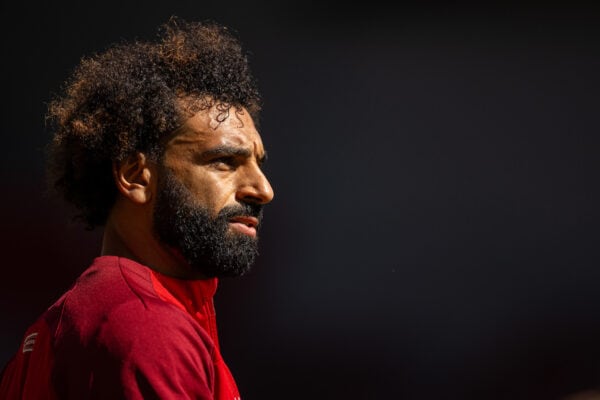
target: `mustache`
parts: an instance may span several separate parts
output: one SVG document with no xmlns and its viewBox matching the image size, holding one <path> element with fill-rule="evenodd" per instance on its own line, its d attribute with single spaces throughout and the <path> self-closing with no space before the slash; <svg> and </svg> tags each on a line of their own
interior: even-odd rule
<svg viewBox="0 0 600 400">
<path fill-rule="evenodd" d="M 225 220 L 235 217 L 242 216 L 248 216 L 255 217 L 259 222 L 262 222 L 263 214 L 263 205 L 257 204 L 245 203 L 241 203 L 241 204 L 226 206 L 218 213 L 217 218 Z"/>
</svg>

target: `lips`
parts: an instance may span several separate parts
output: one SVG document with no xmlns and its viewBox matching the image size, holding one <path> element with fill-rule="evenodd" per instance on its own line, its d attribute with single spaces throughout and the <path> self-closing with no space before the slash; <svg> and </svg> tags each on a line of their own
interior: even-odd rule
<svg viewBox="0 0 600 400">
<path fill-rule="evenodd" d="M 239 223 L 243 224 L 249 226 L 247 227 L 257 228 L 258 224 L 258 219 L 254 217 L 248 216 L 237 216 L 229 219 L 230 222 Z"/>
<path fill-rule="evenodd" d="M 229 219 L 229 223 L 232 228 L 237 231 L 244 234 L 254 237 L 256 236 L 256 229 L 259 223 L 257 218 L 249 216 L 237 216 Z"/>
</svg>

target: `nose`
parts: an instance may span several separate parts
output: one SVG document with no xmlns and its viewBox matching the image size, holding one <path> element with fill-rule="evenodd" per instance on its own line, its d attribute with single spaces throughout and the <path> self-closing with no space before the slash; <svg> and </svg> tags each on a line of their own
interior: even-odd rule
<svg viewBox="0 0 600 400">
<path fill-rule="evenodd" d="M 238 190 L 236 194 L 236 199 L 239 201 L 250 203 L 263 205 L 271 202 L 274 196 L 274 192 L 268 180 L 261 169 L 257 166 L 253 166 L 248 170 L 239 186 Z"/>
</svg>

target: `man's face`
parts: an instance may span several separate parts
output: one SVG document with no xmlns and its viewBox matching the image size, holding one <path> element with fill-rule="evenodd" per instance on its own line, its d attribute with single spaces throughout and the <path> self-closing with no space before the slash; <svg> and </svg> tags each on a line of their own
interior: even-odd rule
<svg viewBox="0 0 600 400">
<path fill-rule="evenodd" d="M 154 230 L 161 241 L 178 252 L 195 271 L 207 276 L 234 276 L 243 274 L 249 269 L 257 252 L 257 231 L 262 214 L 262 206 L 273 199 L 273 191 L 261 168 L 265 153 L 261 139 L 249 114 L 244 110 L 237 111 L 232 107 L 227 118 L 218 123 L 219 111 L 214 107 L 196 114 L 174 133 L 166 144 L 159 176 L 154 214 Z"/>
</svg>

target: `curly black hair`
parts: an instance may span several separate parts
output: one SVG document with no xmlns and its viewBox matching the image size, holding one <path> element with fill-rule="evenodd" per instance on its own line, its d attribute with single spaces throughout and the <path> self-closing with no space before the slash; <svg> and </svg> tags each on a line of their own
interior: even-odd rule
<svg viewBox="0 0 600 400">
<path fill-rule="evenodd" d="M 261 101 L 255 80 L 250 71 L 247 55 L 242 51 L 241 43 L 228 28 L 213 22 L 189 22 L 173 17 L 159 28 L 158 40 L 154 42 L 137 41 L 113 45 L 105 51 L 83 59 L 65 84 L 63 93 L 50 103 L 47 117 L 54 136 L 48 147 L 48 183 L 78 210 L 77 219 L 81 219 L 88 229 L 104 225 L 118 193 L 112 175 L 112 164 L 140 151 L 157 160 L 161 154 L 161 140 L 178 127 L 185 116 L 215 105 L 226 115 L 231 107 L 246 108 L 257 124 Z"/>
</svg>

